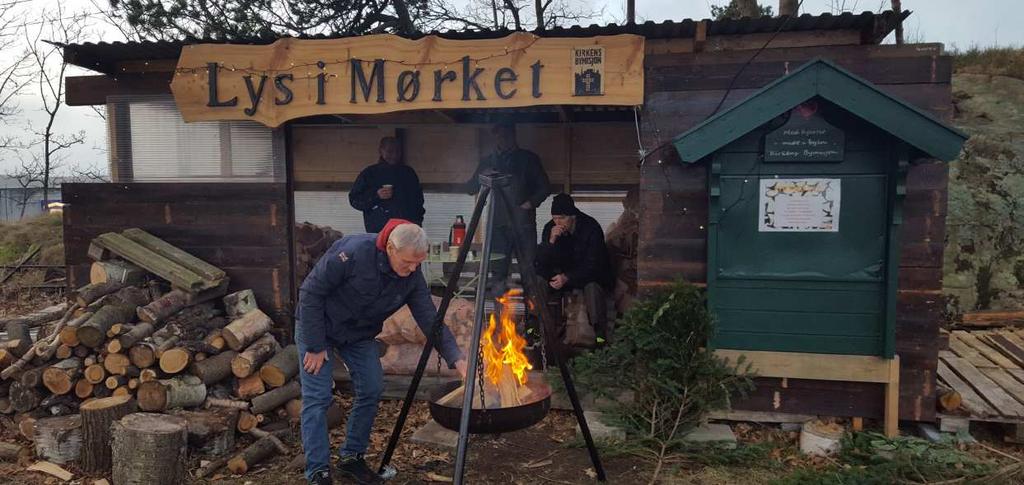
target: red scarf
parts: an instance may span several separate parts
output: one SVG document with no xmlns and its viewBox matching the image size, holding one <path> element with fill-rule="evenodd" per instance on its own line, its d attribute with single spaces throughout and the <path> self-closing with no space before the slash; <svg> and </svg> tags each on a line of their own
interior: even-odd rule
<svg viewBox="0 0 1024 485">
<path fill-rule="evenodd" d="M 412 222 L 404 219 L 394 218 L 388 220 L 388 221 L 379 233 L 376 240 L 376 248 L 381 251 L 386 251 L 387 242 L 394 229 L 400 225 L 405 224 L 412 224 Z"/>
</svg>

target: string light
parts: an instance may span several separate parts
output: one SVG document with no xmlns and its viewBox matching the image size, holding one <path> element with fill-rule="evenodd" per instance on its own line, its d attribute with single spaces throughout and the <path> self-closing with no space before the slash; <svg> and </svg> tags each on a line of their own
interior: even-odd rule
<svg viewBox="0 0 1024 485">
<path fill-rule="evenodd" d="M 228 66 L 217 62 L 218 71 L 240 72 L 249 75 L 265 75 L 270 77 L 279 73 L 290 73 L 297 69 L 307 68 L 306 77 L 297 79 L 313 79 L 317 78 L 309 69 L 315 67 L 325 72 L 328 66 L 347 65 L 356 60 L 363 62 L 373 62 L 380 61 L 405 67 L 410 67 L 417 71 L 426 66 L 443 66 L 442 71 L 448 71 L 451 64 L 461 64 L 464 59 L 427 62 L 411 62 L 400 59 L 375 59 L 371 61 L 359 58 L 350 57 L 346 59 L 337 59 L 333 61 L 326 61 L 320 60 L 310 63 L 300 63 L 290 62 L 288 68 L 275 69 L 271 68 L 265 69 L 257 69 L 253 67 L 239 67 L 234 65 Z M 541 38 L 535 36 L 528 44 L 522 47 L 511 49 L 504 47 L 504 52 L 476 58 L 468 58 L 478 67 L 480 63 L 494 59 L 506 57 L 512 54 L 523 53 Z M 209 72 L 209 67 L 205 65 L 201 67 L 180 67 L 175 69 L 175 74 L 192 74 L 195 78 L 200 74 Z M 330 77 L 337 77 L 337 74 L 329 74 Z"/>
</svg>

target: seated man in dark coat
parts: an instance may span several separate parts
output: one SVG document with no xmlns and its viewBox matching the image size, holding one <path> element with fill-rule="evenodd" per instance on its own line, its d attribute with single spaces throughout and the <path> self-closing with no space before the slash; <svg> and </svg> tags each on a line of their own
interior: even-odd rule
<svg viewBox="0 0 1024 485">
<path fill-rule="evenodd" d="M 559 194 L 552 200 L 552 220 L 545 225 L 537 252 L 536 267 L 539 276 L 546 278 L 550 287 L 557 291 L 583 289 L 589 319 L 595 330 L 599 344 L 608 338 L 606 298 L 613 288 L 614 278 L 602 228 L 594 218 L 579 211 L 568 194 Z"/>
</svg>

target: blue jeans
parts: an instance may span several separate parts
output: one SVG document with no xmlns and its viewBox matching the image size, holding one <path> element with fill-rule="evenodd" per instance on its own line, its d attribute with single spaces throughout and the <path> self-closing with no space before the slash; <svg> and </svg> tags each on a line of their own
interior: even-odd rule
<svg viewBox="0 0 1024 485">
<path fill-rule="evenodd" d="M 379 358 L 379 348 L 372 338 L 349 343 L 337 347 L 327 346 L 328 358 L 316 375 L 310 374 L 301 366 L 306 350 L 306 344 L 303 340 L 301 324 L 297 322 L 295 338 L 299 354 L 302 399 L 301 426 L 302 443 L 306 459 L 306 478 L 310 478 L 317 471 L 329 469 L 330 447 L 326 416 L 328 408 L 332 402 L 333 366 L 331 348 L 337 349 L 348 369 L 353 383 L 355 398 L 346 425 L 346 440 L 339 453 L 343 457 L 365 454 L 383 387 L 383 371 Z"/>
</svg>

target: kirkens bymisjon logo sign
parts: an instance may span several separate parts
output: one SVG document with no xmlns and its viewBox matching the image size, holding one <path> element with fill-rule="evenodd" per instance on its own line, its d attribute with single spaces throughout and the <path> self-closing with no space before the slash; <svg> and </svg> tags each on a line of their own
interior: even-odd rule
<svg viewBox="0 0 1024 485">
<path fill-rule="evenodd" d="M 585 47 L 573 49 L 573 75 L 574 83 L 573 96 L 599 96 L 604 94 L 602 80 L 604 72 L 604 46 L 593 45 Z"/>
</svg>

